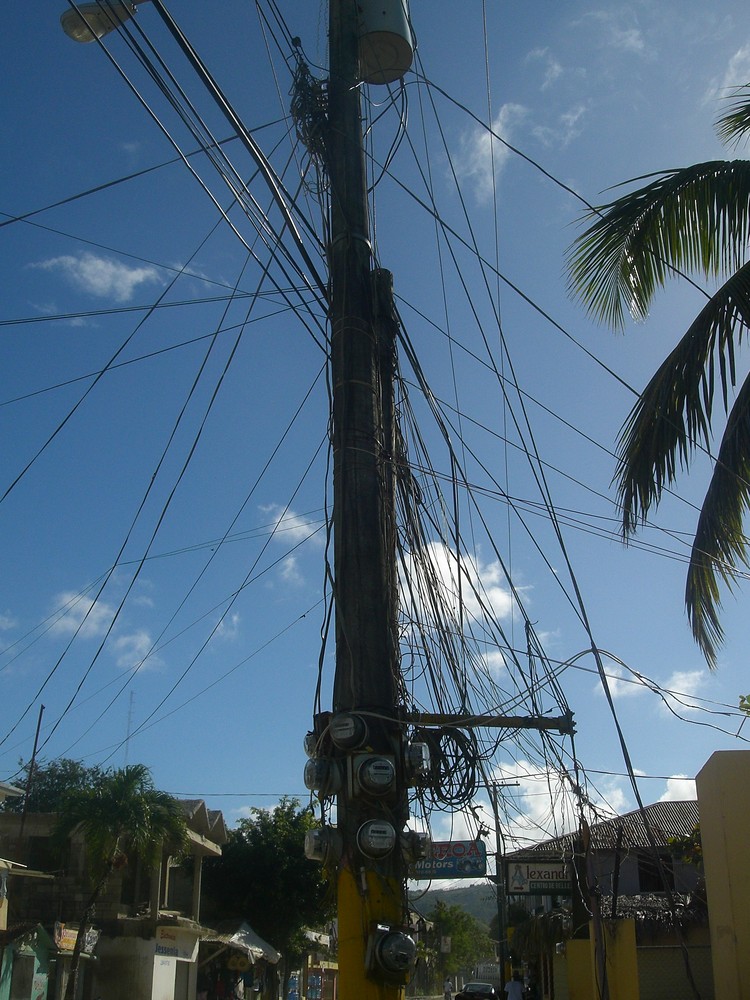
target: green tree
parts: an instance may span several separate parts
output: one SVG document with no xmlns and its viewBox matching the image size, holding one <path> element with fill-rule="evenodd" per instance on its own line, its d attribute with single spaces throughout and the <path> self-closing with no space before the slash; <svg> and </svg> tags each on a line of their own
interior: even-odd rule
<svg viewBox="0 0 750 1000">
<path fill-rule="evenodd" d="M 742 525 L 750 500 L 750 376 L 736 389 L 736 351 L 750 324 L 750 263 L 747 259 L 750 233 L 750 160 L 739 159 L 706 162 L 635 179 L 650 182 L 589 213 L 592 224 L 574 243 L 569 256 L 570 285 L 594 318 L 622 329 L 626 310 L 637 320 L 645 320 L 657 289 L 675 274 L 691 271 L 720 282 L 678 343 L 656 371 L 623 426 L 618 443 L 617 481 L 624 538 L 629 538 L 675 480 L 679 469 L 687 472 L 697 450 L 710 450 L 717 395 L 727 418 L 710 480 L 699 515 L 686 578 L 685 602 L 692 633 L 712 670 L 715 666 L 717 649 L 722 641 L 720 584 L 731 590 L 739 567 L 748 565 L 748 544 Z M 739 90 L 730 111 L 718 120 L 718 132 L 726 142 L 738 142 L 750 129 L 750 84 Z"/>
<path fill-rule="evenodd" d="M 531 914 L 524 905 L 516 902 L 509 902 L 507 906 L 506 921 L 507 927 L 517 928 L 531 919 Z M 494 940 L 499 940 L 499 918 L 496 912 L 490 920 L 489 929 L 489 935 Z"/>
<path fill-rule="evenodd" d="M 86 766 L 81 762 L 71 759 L 62 758 L 48 762 L 37 762 L 34 766 L 27 807 L 27 812 L 57 812 L 64 797 L 70 792 L 97 786 L 106 776 L 107 772 L 96 766 Z M 24 797 L 7 798 L 0 806 L 0 811 L 22 813 L 24 806 Z M 21 763 L 21 769 L 25 777 L 16 781 L 17 787 L 27 787 L 30 769 L 30 763 Z"/>
<path fill-rule="evenodd" d="M 446 975 L 453 976 L 461 970 L 469 970 L 484 960 L 493 960 L 495 955 L 495 947 L 486 930 L 485 926 L 461 907 L 438 902 L 435 907 L 428 915 L 428 919 L 433 922 L 433 931 L 437 949 L 440 954 L 441 977 Z M 445 952 L 441 951 L 441 941 L 450 938 L 450 951 Z"/>
<path fill-rule="evenodd" d="M 204 866 L 203 882 L 207 911 L 214 915 L 246 921 L 264 938 L 282 952 L 284 959 L 284 975 L 282 996 L 286 996 L 289 974 L 306 949 L 302 929 L 322 926 L 333 915 L 334 901 L 320 865 L 307 859 L 304 853 L 305 833 L 318 825 L 311 811 L 292 798 L 284 798 L 272 811 L 253 807 L 250 817 L 241 819 L 236 828 L 229 832 L 229 842 L 223 847 L 221 858 L 209 859 Z"/>
<path fill-rule="evenodd" d="M 704 864 L 700 828 L 700 823 L 696 823 L 689 835 L 681 837 L 669 837 L 668 841 L 673 853 L 679 860 L 692 865 L 702 873 Z"/>
<path fill-rule="evenodd" d="M 97 903 L 114 871 L 126 866 L 130 856 L 138 856 L 146 866 L 157 864 L 165 847 L 175 854 L 187 845 L 187 830 L 184 815 L 178 802 L 168 794 L 155 789 L 148 768 L 139 764 L 105 772 L 94 786 L 67 790 L 59 805 L 55 835 L 60 839 L 66 839 L 74 833 L 82 833 L 85 839 L 86 855 L 93 887 L 80 918 L 64 1000 L 72 1000 L 76 990 L 81 950 L 87 927 L 91 924 Z"/>
</svg>

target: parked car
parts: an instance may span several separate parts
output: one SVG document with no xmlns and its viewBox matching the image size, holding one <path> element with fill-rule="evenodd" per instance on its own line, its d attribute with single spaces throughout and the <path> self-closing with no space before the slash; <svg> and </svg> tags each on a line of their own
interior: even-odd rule
<svg viewBox="0 0 750 1000">
<path fill-rule="evenodd" d="M 494 1000 L 500 996 L 495 987 L 491 983 L 477 982 L 469 982 L 464 986 L 462 990 L 455 994 L 454 1000 Z"/>
</svg>

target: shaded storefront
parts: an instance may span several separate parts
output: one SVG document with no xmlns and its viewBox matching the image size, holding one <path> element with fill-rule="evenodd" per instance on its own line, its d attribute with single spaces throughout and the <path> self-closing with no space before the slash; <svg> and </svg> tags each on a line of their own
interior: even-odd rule
<svg viewBox="0 0 750 1000">
<path fill-rule="evenodd" d="M 22 925 L 15 928 L 0 931 L 0 1000 L 47 1000 L 48 996 L 54 943 L 41 925 Z"/>
<path fill-rule="evenodd" d="M 266 1000 L 277 995 L 277 982 L 276 967 L 281 957 L 280 953 L 263 939 L 246 923 L 242 923 L 236 930 L 211 934 L 203 938 L 200 943 L 198 967 L 198 1000 Z"/>
</svg>

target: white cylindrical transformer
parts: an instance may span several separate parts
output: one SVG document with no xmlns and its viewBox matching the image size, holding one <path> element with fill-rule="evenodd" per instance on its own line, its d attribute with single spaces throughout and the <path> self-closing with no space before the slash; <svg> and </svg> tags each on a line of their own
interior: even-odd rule
<svg viewBox="0 0 750 1000">
<path fill-rule="evenodd" d="M 362 81 L 371 84 L 387 84 L 402 78 L 411 66 L 413 55 L 413 47 L 408 15 L 407 0 L 358 0 L 360 52 L 360 74 Z"/>
</svg>

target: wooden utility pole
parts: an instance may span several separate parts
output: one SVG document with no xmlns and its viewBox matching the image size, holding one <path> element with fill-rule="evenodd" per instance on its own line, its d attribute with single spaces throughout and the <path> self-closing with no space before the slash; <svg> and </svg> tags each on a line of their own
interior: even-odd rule
<svg viewBox="0 0 750 1000">
<path fill-rule="evenodd" d="M 337 798 L 337 826 L 343 842 L 338 875 L 338 929 L 339 995 L 342 1000 L 383 1000 L 402 997 L 404 978 L 384 976 L 372 954 L 380 928 L 402 925 L 406 916 L 405 872 L 398 845 L 386 856 L 374 860 L 361 851 L 357 835 L 366 822 L 388 820 L 398 836 L 406 819 L 400 748 L 401 731 L 396 719 L 399 672 L 397 622 L 394 492 L 392 485 L 392 366 L 387 303 L 390 281 L 381 271 L 373 277 L 361 119 L 357 7 L 355 0 L 330 0 L 327 152 L 331 207 L 331 241 L 329 249 L 332 390 L 333 394 L 334 586 L 336 629 L 336 663 L 333 699 L 334 714 L 354 713 L 367 724 L 366 752 L 393 761 L 395 783 L 380 800 L 356 790 L 357 754 L 341 751 L 339 761 L 345 780 Z"/>
<path fill-rule="evenodd" d="M 378 339 L 373 320 L 371 284 L 371 254 L 359 93 L 357 21 L 355 0 L 330 0 L 330 74 L 328 100 L 328 164 L 331 193 L 331 244 L 328 252 L 331 289 L 331 367 L 333 387 L 334 531 L 336 626 L 336 670 L 333 705 L 337 710 L 367 707 L 392 710 L 395 702 L 396 646 L 391 630 L 391 605 L 395 598 L 388 588 L 387 518 L 382 488 L 382 420 L 380 408 Z"/>
</svg>

